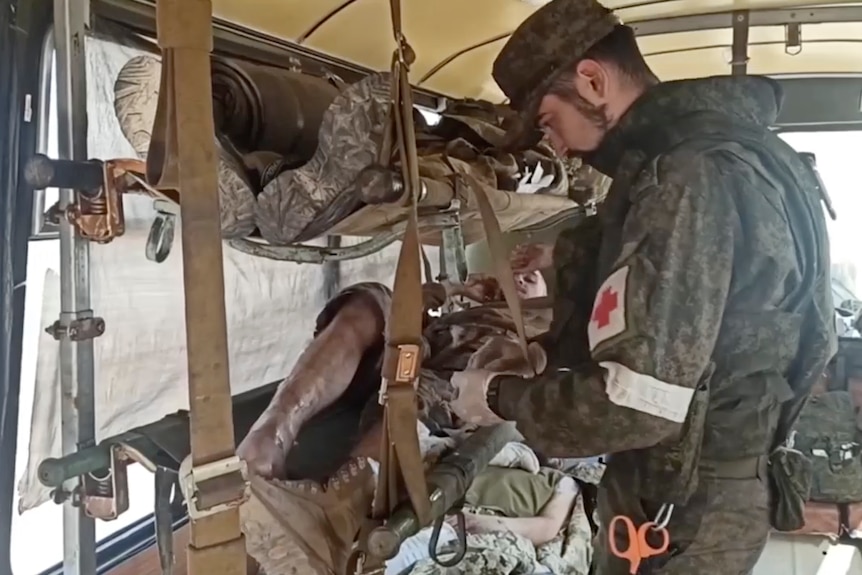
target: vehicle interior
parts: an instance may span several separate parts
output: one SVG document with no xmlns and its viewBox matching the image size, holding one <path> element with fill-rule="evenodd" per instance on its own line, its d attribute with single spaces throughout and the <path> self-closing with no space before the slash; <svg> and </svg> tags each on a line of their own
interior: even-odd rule
<svg viewBox="0 0 862 575">
<path fill-rule="evenodd" d="M 183 283 L 183 232 L 177 197 L 152 191 L 139 164 L 110 164 L 123 176 L 109 182 L 103 163 L 84 163 L 136 157 L 116 121 L 113 86 L 126 61 L 144 55 L 160 56 L 157 0 L 3 0 L 0 46 L 0 179 L 2 324 L 0 336 L 0 455 L 11 464 L 0 465 L 0 573 L 80 573 L 89 553 L 97 574 L 163 573 L 165 549 L 172 555 L 172 574 L 186 573 L 187 510 L 177 487 L 177 471 L 191 448 L 183 302 L 193 294 Z M 858 232 L 858 150 L 862 148 L 862 2 L 777 0 L 604 0 L 635 31 L 648 64 L 662 81 L 732 74 L 769 75 L 782 85 L 785 101 L 774 129 L 800 152 L 810 152 L 829 192 L 835 217 L 830 221 L 836 301 L 858 331 L 845 333 L 832 387 L 849 388 L 862 377 Z M 224 277 L 224 292 L 234 438 L 244 437 L 311 336 L 316 312 L 329 297 L 356 281 L 392 282 L 410 217 L 397 184 L 400 173 L 391 180 L 394 192 L 374 201 L 365 195 L 326 227 L 315 220 L 293 237 L 256 230 L 223 239 Z M 394 42 L 389 0 L 212 0 L 212 53 L 226 68 L 288 72 L 290 129 L 283 135 L 299 169 L 316 153 L 322 103 L 376 73 L 392 69 Z M 481 111 L 508 103 L 491 76 L 492 61 L 516 27 L 546 1 L 540 0 L 401 1 L 403 34 L 416 56 L 408 71 L 419 144 L 430 148 L 450 130 L 464 130 L 492 145 L 503 128 L 475 129 Z M 481 200 L 435 182 L 423 171 L 417 225 L 429 271 L 461 283 L 469 273 L 494 268 Z M 504 245 L 552 240 L 561 228 L 594 214 L 602 192 L 574 197 L 554 188 L 567 168 L 546 149 L 535 149 L 530 169 L 549 168 L 556 178 L 539 193 L 517 193 L 499 183 L 480 194 L 497 216 Z M 818 534 L 773 536 L 754 574 L 862 573 L 859 545 Z M 360 411 L 337 404 L 311 421 L 286 465 L 299 477 L 326 477 L 345 453 L 321 454 L 320 448 L 358 422 Z M 63 528 L 78 511 L 63 486 L 84 476 L 95 491 L 106 483 L 96 475 L 117 465 L 117 445 L 135 464 L 122 465 L 126 486 L 109 482 L 115 507 L 120 489 L 127 500 L 96 521 Z M 103 227 L 74 227 L 56 208 L 75 196 L 57 193 L 68 188 L 113 188 L 110 211 L 90 211 Z M 68 311 L 93 310 L 84 324 L 90 335 L 63 338 L 49 327 Z M 49 176 L 33 167 L 37 154 L 49 160 L 76 160 L 76 164 L 52 164 Z M 265 133 L 265 118 L 254 125 L 257 135 Z"/>
</svg>

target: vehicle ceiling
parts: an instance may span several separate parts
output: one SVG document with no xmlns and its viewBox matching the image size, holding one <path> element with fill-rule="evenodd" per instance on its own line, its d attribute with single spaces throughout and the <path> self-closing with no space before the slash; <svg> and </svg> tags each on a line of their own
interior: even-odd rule
<svg viewBox="0 0 862 575">
<path fill-rule="evenodd" d="M 751 10 L 747 73 L 778 75 L 862 75 L 862 2 L 777 0 L 605 0 L 605 4 L 638 30 L 641 46 L 655 72 L 664 80 L 729 73 L 732 50 L 732 10 Z M 492 61 L 512 31 L 541 4 L 544 0 L 402 0 L 405 34 L 418 55 L 411 74 L 411 84 L 450 97 L 475 98 L 501 103 L 504 99 L 490 75 Z M 262 34 L 301 45 L 307 49 L 370 69 L 388 69 L 394 44 L 390 27 L 389 0 L 212 0 L 215 17 Z M 801 22 L 802 49 L 793 56 L 784 44 L 789 30 L 785 22 Z"/>
</svg>

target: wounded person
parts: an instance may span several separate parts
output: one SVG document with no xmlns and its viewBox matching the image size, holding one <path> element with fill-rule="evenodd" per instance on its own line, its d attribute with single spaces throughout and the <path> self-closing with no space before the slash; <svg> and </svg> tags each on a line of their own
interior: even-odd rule
<svg viewBox="0 0 862 575">
<path fill-rule="evenodd" d="M 379 283 L 362 283 L 347 288 L 330 301 L 319 315 L 314 337 L 237 450 L 250 469 L 251 496 L 241 509 L 248 553 L 268 575 L 343 572 L 360 527 L 370 511 L 374 495 L 382 419 L 378 396 L 385 327 L 392 292 Z M 450 572 L 532 573 L 536 572 L 586 574 L 589 570 L 591 529 L 578 487 L 568 474 L 540 465 L 537 455 L 525 445 L 512 443 L 496 456 L 491 466 L 476 479 L 466 497 L 469 556 Z M 423 364 L 418 384 L 420 445 L 427 466 L 452 445 L 461 425 L 448 409 L 451 394 L 450 374 L 471 367 L 486 366 L 511 372 L 530 370 L 518 347 L 514 324 L 506 307 L 490 304 L 436 317 L 425 314 Z M 428 555 L 429 528 L 405 542 L 398 556 L 387 562 L 387 573 L 437 573 L 441 569 Z M 486 302 L 498 290 L 488 278 L 475 278 L 454 290 L 435 284 L 425 286 L 425 307 L 428 312 L 455 295 Z M 548 330 L 550 315 L 548 307 L 525 305 L 525 327 L 529 338 Z M 523 300 L 545 297 L 546 285 L 538 273 L 517 275 L 518 292 Z M 439 555 L 444 558 L 455 534 L 451 526 L 444 526 L 439 539 Z M 352 419 L 353 425 L 338 424 L 337 432 L 320 436 L 321 420 Z M 298 453 L 311 449 L 310 465 L 295 464 Z M 544 362 L 537 346 L 531 346 L 534 365 Z"/>
</svg>

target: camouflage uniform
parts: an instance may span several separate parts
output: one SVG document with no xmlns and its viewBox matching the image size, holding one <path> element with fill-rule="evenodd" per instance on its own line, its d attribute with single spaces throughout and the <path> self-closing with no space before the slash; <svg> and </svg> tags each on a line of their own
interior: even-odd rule
<svg viewBox="0 0 862 575">
<path fill-rule="evenodd" d="M 665 83 L 649 88 L 606 135 L 599 149 L 584 159 L 614 181 L 592 229 L 579 232 L 593 238 L 594 262 L 583 243 L 573 243 L 577 231 L 561 236 L 556 247 L 558 285 L 552 331 L 545 340 L 552 367 L 531 381 L 500 375 L 488 387 L 488 405 L 503 418 L 514 420 L 531 445 L 550 456 L 570 457 L 613 453 L 601 485 L 595 571 L 601 574 L 628 573 L 629 564 L 609 554 L 607 526 L 614 515 L 625 514 L 638 524 L 653 519 L 663 503 L 674 503 L 669 553 L 641 565 L 641 573 L 682 574 L 700 573 L 743 574 L 753 569 L 771 529 L 766 457 L 785 437 L 788 422 L 834 351 L 828 243 L 815 181 L 795 152 L 765 128 L 776 119 L 781 95 L 776 83 L 760 77 L 721 77 Z M 538 104 L 553 80 L 618 24 L 611 12 L 590 0 L 555 0 L 534 13 L 517 29 L 494 63 L 494 77 L 524 118 L 521 130 L 533 123 Z M 626 533 L 615 533 L 621 550 L 627 546 Z"/>
<path fill-rule="evenodd" d="M 432 432 L 458 427 L 449 408 L 452 392 L 450 378 L 453 372 L 465 370 L 481 349 L 493 339 L 517 343 L 516 329 L 507 307 L 492 304 L 454 312 L 437 318 L 426 316 L 426 324 L 423 330 L 423 358 L 417 390 L 421 419 Z M 382 345 L 377 345 L 366 352 L 345 396 L 352 403 L 368 398 L 359 429 L 366 430 L 383 415 L 378 401 L 377 392 L 381 378 L 379 369 L 382 358 Z M 324 329 L 349 298 L 359 296 L 369 297 L 375 301 L 383 317 L 389 317 L 392 293 L 385 285 L 374 282 L 361 282 L 346 288 L 328 302 L 317 318 L 315 335 Z M 546 332 L 550 325 L 551 308 L 525 309 L 525 327 L 528 337 L 535 337 Z"/>
<path fill-rule="evenodd" d="M 551 541 L 536 547 L 527 539 L 510 532 L 472 533 L 467 535 L 467 552 L 464 558 L 458 565 L 449 568 L 441 566 L 429 558 L 420 561 L 409 571 L 410 575 L 527 575 L 538 569 L 548 570 L 555 575 L 588 575 L 593 552 L 591 543 L 592 535 L 582 492 L 576 498 L 569 518 L 561 532 Z M 580 463 L 567 473 L 578 480 L 587 483 L 593 482 L 600 473 L 601 463 Z M 498 514 L 494 509 L 465 507 L 465 512 L 487 515 Z M 449 559 L 453 553 L 450 543 L 440 547 L 439 557 L 444 560 Z"/>
</svg>

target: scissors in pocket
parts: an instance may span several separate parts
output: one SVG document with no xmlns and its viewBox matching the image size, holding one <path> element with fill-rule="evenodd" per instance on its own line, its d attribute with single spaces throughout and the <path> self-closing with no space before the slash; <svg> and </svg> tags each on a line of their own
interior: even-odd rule
<svg viewBox="0 0 862 575">
<path fill-rule="evenodd" d="M 666 553 L 669 545 L 669 534 L 666 528 L 654 522 L 647 522 L 636 528 L 632 520 L 626 516 L 619 515 L 614 517 L 609 526 L 609 542 L 611 550 L 614 556 L 627 560 L 630 564 L 629 574 L 634 575 L 638 572 L 641 562 L 645 559 Z M 618 547 L 616 534 L 618 522 L 625 526 L 628 542 L 628 547 L 622 550 Z M 650 544 L 648 538 L 652 534 L 661 539 L 661 544 L 655 548 Z"/>
</svg>

